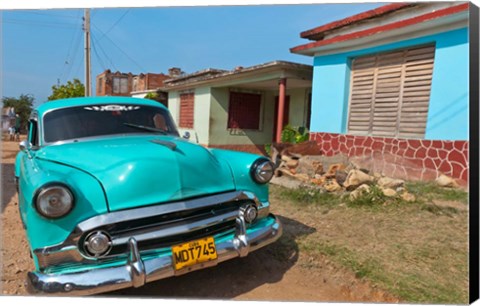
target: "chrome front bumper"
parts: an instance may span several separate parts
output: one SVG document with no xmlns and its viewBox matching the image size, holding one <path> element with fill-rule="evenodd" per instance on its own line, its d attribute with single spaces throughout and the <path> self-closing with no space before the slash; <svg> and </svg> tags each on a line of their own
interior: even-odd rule
<svg viewBox="0 0 480 306">
<path fill-rule="evenodd" d="M 270 214 L 264 221 L 268 221 L 266 226 L 247 228 L 245 221 L 241 215 L 236 218 L 235 233 L 228 238 L 216 243 L 217 259 L 179 270 L 174 269 L 171 252 L 152 258 L 142 259 L 135 238 L 128 239 L 129 253 L 127 261 L 120 266 L 97 268 L 86 271 L 72 273 L 50 274 L 35 272 L 29 272 L 27 278 L 27 288 L 31 294 L 78 295 L 89 295 L 131 287 L 140 287 L 146 283 L 217 265 L 219 263 L 237 257 L 245 257 L 252 251 L 256 250 L 277 240 L 282 235 L 282 226 L 277 217 Z"/>
</svg>

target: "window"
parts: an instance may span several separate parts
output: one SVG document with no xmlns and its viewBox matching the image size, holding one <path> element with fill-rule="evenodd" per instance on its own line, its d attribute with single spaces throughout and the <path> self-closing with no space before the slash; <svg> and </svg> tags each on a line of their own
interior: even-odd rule
<svg viewBox="0 0 480 306">
<path fill-rule="evenodd" d="M 35 119 L 30 119 L 29 122 L 29 129 L 28 134 L 29 142 L 33 145 L 31 146 L 35 147 L 39 145 L 38 136 L 38 127 L 37 120 Z"/>
<path fill-rule="evenodd" d="M 150 106 L 136 105 L 113 104 L 111 105 L 92 105 L 64 108 L 52 111 L 45 114 L 43 121 L 43 133 L 44 141 L 48 143 L 59 141 L 101 136 L 116 135 L 141 134 L 169 134 L 179 136 L 169 112 L 163 108 Z"/>
<path fill-rule="evenodd" d="M 114 77 L 113 80 L 113 93 L 116 94 L 123 94 L 128 93 L 128 78 L 124 77 Z"/>
<path fill-rule="evenodd" d="M 246 93 L 234 92 L 230 92 L 230 97 L 228 113 L 228 128 L 237 129 L 249 129 L 258 130 L 260 122 L 261 98 L 261 94 Z"/>
<path fill-rule="evenodd" d="M 194 127 L 194 93 L 187 93 L 183 94 L 180 94 L 180 110 L 179 123 L 179 127 L 184 128 L 188 128 L 193 129 Z"/>
<path fill-rule="evenodd" d="M 430 45 L 359 57 L 352 60 L 352 65 L 349 110 L 348 130 L 350 134 L 394 137 L 423 138 L 425 133 L 434 61 L 435 45 Z"/>
</svg>

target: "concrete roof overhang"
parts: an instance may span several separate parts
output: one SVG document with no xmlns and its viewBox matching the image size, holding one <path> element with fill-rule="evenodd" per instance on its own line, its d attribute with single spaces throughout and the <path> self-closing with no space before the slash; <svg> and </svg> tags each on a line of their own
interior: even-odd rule
<svg viewBox="0 0 480 306">
<path fill-rule="evenodd" d="M 335 54 L 372 47 L 397 41 L 415 38 L 468 26 L 468 3 L 437 10 L 434 12 L 396 22 L 354 32 L 324 40 L 317 41 L 289 49 L 293 53 L 311 56 L 317 56 Z"/>
<path fill-rule="evenodd" d="M 174 79 L 163 82 L 166 86 L 160 90 L 169 91 L 177 91 L 200 87 L 228 87 L 245 88 L 259 90 L 277 90 L 279 86 L 278 83 L 280 79 L 287 78 L 287 88 L 309 88 L 312 86 L 313 70 L 313 66 L 281 61 L 276 61 L 264 64 L 226 72 L 199 79 L 190 80 L 184 79 L 177 82 Z"/>
</svg>

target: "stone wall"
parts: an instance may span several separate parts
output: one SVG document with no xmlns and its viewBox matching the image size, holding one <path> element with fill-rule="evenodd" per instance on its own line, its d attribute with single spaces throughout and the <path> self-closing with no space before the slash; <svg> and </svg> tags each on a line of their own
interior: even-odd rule
<svg viewBox="0 0 480 306">
<path fill-rule="evenodd" d="M 310 133 L 310 138 L 318 143 L 324 155 L 331 156 L 342 153 L 373 171 L 389 176 L 410 180 L 434 180 L 442 173 L 467 183 L 468 177 L 468 141 L 456 141 L 409 139 L 403 139 L 380 137 L 358 136 L 328 133 Z"/>
</svg>

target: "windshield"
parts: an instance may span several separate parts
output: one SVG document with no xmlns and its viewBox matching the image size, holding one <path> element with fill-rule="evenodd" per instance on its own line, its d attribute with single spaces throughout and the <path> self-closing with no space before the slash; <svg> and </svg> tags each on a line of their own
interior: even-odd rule
<svg viewBox="0 0 480 306">
<path fill-rule="evenodd" d="M 168 110 L 158 107 L 139 105 L 89 105 L 87 106 L 72 107 L 53 111 L 45 114 L 43 121 L 44 139 L 45 143 L 89 137 L 120 134 L 143 133 L 150 133 L 169 134 L 178 136 L 178 133 Z"/>
</svg>

